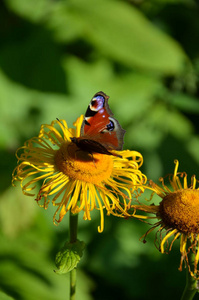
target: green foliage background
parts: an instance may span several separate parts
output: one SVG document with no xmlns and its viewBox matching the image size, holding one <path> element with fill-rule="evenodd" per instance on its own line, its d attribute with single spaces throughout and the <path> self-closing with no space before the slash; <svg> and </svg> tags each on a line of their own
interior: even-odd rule
<svg viewBox="0 0 199 300">
<path fill-rule="evenodd" d="M 199 158 L 198 114 L 199 116 L 198 87 L 199 61 L 199 2 L 191 0 L 123 0 L 118 1 L 108 0 L 6 0 L 0 2 L 0 157 L 1 164 L 0 176 L 0 287 L 2 291 L 0 299 L 30 300 L 35 299 L 57 300 L 68 299 L 69 275 L 59 276 L 53 272 L 55 254 L 62 247 L 68 236 L 68 216 L 57 228 L 52 224 L 53 208 L 46 211 L 39 208 L 32 198 L 23 196 L 21 190 L 10 186 L 12 169 L 16 166 L 15 150 L 31 137 L 37 135 L 41 124 L 50 122 L 56 118 L 63 118 L 71 125 L 79 115 L 84 113 L 90 100 L 95 93 L 101 90 L 110 96 L 109 104 L 116 117 L 126 131 L 124 148 L 140 151 L 144 157 L 144 165 L 142 171 L 151 179 L 157 181 L 159 177 L 173 172 L 175 158 L 180 160 L 180 170 L 198 176 Z M 101 234 L 97 233 L 99 218 L 98 213 L 93 213 L 91 221 L 83 221 L 80 215 L 79 238 L 87 244 L 86 250 L 78 271 L 78 300 L 121 299 L 179 299 L 185 283 L 185 271 L 179 272 L 179 241 L 175 242 L 172 252 L 168 255 L 161 255 L 153 244 L 154 234 L 149 235 L 146 245 L 139 241 L 140 236 L 150 227 L 136 220 L 123 220 L 112 217 L 105 217 L 105 231 Z"/>
</svg>

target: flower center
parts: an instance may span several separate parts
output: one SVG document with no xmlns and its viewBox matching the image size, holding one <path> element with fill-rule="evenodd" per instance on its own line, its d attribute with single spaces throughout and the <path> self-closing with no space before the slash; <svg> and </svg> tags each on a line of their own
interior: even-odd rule
<svg viewBox="0 0 199 300">
<path fill-rule="evenodd" d="M 175 228 L 184 233 L 199 233 L 199 190 L 184 189 L 182 190 L 176 191 L 165 196 L 160 204 L 160 215 L 164 223 L 169 227 Z"/>
<path fill-rule="evenodd" d="M 95 184 L 99 183 L 105 180 L 110 177 L 112 172 L 113 166 L 113 160 L 112 156 L 95 153 L 91 154 L 87 152 L 81 150 L 73 143 L 63 143 L 60 148 L 55 155 L 55 164 L 58 170 L 71 178 L 75 180 L 79 180 L 84 181 Z"/>
</svg>

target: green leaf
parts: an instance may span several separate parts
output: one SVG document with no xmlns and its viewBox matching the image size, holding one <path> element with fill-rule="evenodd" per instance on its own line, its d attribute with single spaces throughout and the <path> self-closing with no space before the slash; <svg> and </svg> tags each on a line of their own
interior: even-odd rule
<svg viewBox="0 0 199 300">
<path fill-rule="evenodd" d="M 64 274 L 69 272 L 75 268 L 79 262 L 83 254 L 83 251 L 85 247 L 85 243 L 81 241 L 78 240 L 74 243 L 66 242 L 63 248 L 58 252 L 56 256 L 55 263 L 58 269 L 59 270 L 55 270 L 55 273 L 58 274 Z"/>
<path fill-rule="evenodd" d="M 26 0 L 28 1 L 20 0 L 7 0 L 6 3 L 10 8 L 11 9 L 20 15 L 26 17 L 31 20 L 36 22 L 39 21 L 45 17 L 53 5 L 52 1 L 46 0 Z"/>
<path fill-rule="evenodd" d="M 186 145 L 187 150 L 190 154 L 192 158 L 193 157 L 195 161 L 199 164 L 199 157 L 198 153 L 199 145 L 199 137 L 197 136 L 191 136 L 188 143 Z"/>
<path fill-rule="evenodd" d="M 0 209 L 0 215 L 1 231 L 7 236 L 11 238 L 15 237 L 23 230 L 29 228 L 32 224 L 38 208 L 33 198 L 29 197 L 29 198 L 22 193 L 21 188 L 18 183 L 18 187 L 14 187 L 12 186 L 8 188 L 5 192 L 1 194 Z"/>
<path fill-rule="evenodd" d="M 108 94 L 110 97 L 109 103 L 116 118 L 118 117 L 121 123 L 122 119 L 126 123 L 131 122 L 137 118 L 142 118 L 148 111 L 148 109 L 152 107 L 154 100 L 154 96 L 160 93 L 164 90 L 160 79 L 155 76 L 150 76 L 142 73 L 138 73 L 133 72 L 121 75 L 116 75 L 108 60 L 99 60 L 94 63 L 89 64 L 75 57 L 68 57 L 63 62 L 63 67 L 68 75 L 68 79 L 70 83 L 71 92 L 75 95 L 74 103 L 78 103 L 78 107 L 74 111 L 77 115 L 84 112 L 89 100 L 97 91 L 101 90 Z"/>
<path fill-rule="evenodd" d="M 176 138 L 181 140 L 185 140 L 192 135 L 193 128 L 192 123 L 183 115 L 178 111 L 166 106 L 164 102 L 160 103 L 156 103 L 155 106 L 151 101 L 151 107 L 148 107 L 148 111 L 145 115 L 141 122 L 131 124 L 127 129 L 126 138 L 127 142 L 135 147 L 141 147 L 149 149 L 153 151 L 160 146 L 162 142 L 168 134 Z"/>
<path fill-rule="evenodd" d="M 181 47 L 171 38 L 157 28 L 150 22 L 134 7 L 120 1 L 112 1 L 102 0 L 94 2 L 91 0 L 86 1 L 76 0 L 71 2 L 71 6 L 74 14 L 75 12 L 82 20 L 82 26 L 84 26 L 83 37 L 95 45 L 103 54 L 108 56 L 130 67 L 137 67 L 156 71 L 167 74 L 175 74 L 180 72 L 184 69 L 184 64 L 187 58 Z"/>
<path fill-rule="evenodd" d="M 15 299 L 11 297 L 1 291 L 0 292 L 0 299 L 3 300 L 13 300 Z"/>
<path fill-rule="evenodd" d="M 79 102 L 76 102 L 71 98 L 64 94 L 48 93 L 39 92 L 35 90 L 27 88 L 20 84 L 11 81 L 0 69 L 0 100 L 1 114 L 0 133 L 1 131 L 0 140 L 0 147 L 4 148 L 8 147 L 16 149 L 18 144 L 18 139 L 22 136 L 28 139 L 33 135 L 31 134 L 37 135 L 42 123 L 49 123 L 57 117 L 60 119 L 64 118 L 70 123 L 74 122 L 73 112 L 79 108 Z M 35 111 L 35 115 L 31 114 L 31 110 Z"/>
<path fill-rule="evenodd" d="M 193 125 L 191 121 L 184 116 L 184 115 L 177 111 L 174 111 L 170 112 L 168 110 L 168 118 L 167 116 L 169 128 L 171 134 L 178 139 L 178 138 L 182 140 L 186 140 L 192 135 L 193 131 Z"/>
<path fill-rule="evenodd" d="M 188 112 L 191 113 L 198 114 L 199 112 L 199 102 L 197 98 L 192 97 L 192 96 L 181 93 L 177 93 L 175 94 L 171 94 L 169 99 L 172 104 L 173 105 L 179 109 L 186 112 L 187 114 Z"/>
<path fill-rule="evenodd" d="M 52 30 L 55 36 L 62 41 L 66 41 L 77 38 L 88 42 L 94 46 L 96 50 L 105 56 L 131 68 L 137 68 L 155 71 L 165 74 L 177 74 L 183 72 L 185 63 L 188 63 L 188 59 L 185 53 L 178 43 L 166 34 L 153 25 L 138 9 L 122 1 L 104 0 L 99 0 L 94 2 L 90 0 L 85 1 L 81 0 L 54 2 L 47 0 L 43 0 L 39 6 L 35 10 L 36 5 L 34 0 L 22 1 L 24 0 L 9 0 L 8 4 L 13 10 L 29 19 L 40 22 Z M 37 0 L 37 3 L 41 2 Z"/>
<path fill-rule="evenodd" d="M 55 226 L 54 233 L 51 228 L 48 233 L 46 230 L 46 235 L 40 234 L 44 226 L 49 228 L 49 223 L 47 220 L 39 218 L 38 221 L 37 227 L 34 226 L 26 232 L 25 231 L 15 239 L 7 238 L 0 234 L 0 280 L 2 289 L 10 292 L 11 295 L 17 295 L 16 298 L 19 299 L 33 300 L 37 299 L 48 300 L 63 300 L 64 296 L 67 299 L 68 294 L 67 287 L 69 283 L 69 276 L 58 276 L 53 272 L 54 262 L 50 258 L 55 245 L 59 242 L 57 238 L 58 231 Z M 90 296 L 93 283 L 81 270 L 78 270 L 78 276 L 77 299 L 87 300 L 91 300 L 91 296 Z"/>
</svg>

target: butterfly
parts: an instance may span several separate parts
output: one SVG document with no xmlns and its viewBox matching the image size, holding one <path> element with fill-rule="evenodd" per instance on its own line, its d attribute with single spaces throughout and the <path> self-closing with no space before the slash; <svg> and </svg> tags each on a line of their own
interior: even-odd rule
<svg viewBox="0 0 199 300">
<path fill-rule="evenodd" d="M 122 150 L 125 131 L 120 125 L 118 121 L 114 117 L 113 119 L 113 114 L 110 109 L 108 103 L 109 96 L 107 96 L 104 92 L 100 91 L 94 95 L 88 107 L 82 124 L 81 129 L 80 137 L 71 137 L 71 141 L 81 150 L 90 153 L 99 153 L 107 155 L 111 155 L 119 157 L 123 156 L 110 151 L 113 150 Z"/>
</svg>

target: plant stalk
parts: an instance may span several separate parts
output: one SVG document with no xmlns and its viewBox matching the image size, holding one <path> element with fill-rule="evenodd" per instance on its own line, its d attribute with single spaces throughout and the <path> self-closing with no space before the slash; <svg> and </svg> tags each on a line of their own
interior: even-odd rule
<svg viewBox="0 0 199 300">
<path fill-rule="evenodd" d="M 69 227 L 70 228 L 69 237 L 70 243 L 73 243 L 77 241 L 77 237 L 78 221 L 78 214 L 72 214 L 71 210 L 70 212 Z M 70 300 L 75 300 L 76 294 L 76 268 L 74 268 L 70 273 Z"/>
<path fill-rule="evenodd" d="M 181 298 L 181 300 L 192 300 L 197 292 L 198 292 L 198 281 L 190 274 L 188 266 L 187 265 L 186 272 L 186 285 L 183 294 Z M 194 267 L 195 255 L 191 250 L 188 255 L 188 259 L 190 268 L 194 274 Z"/>
</svg>

